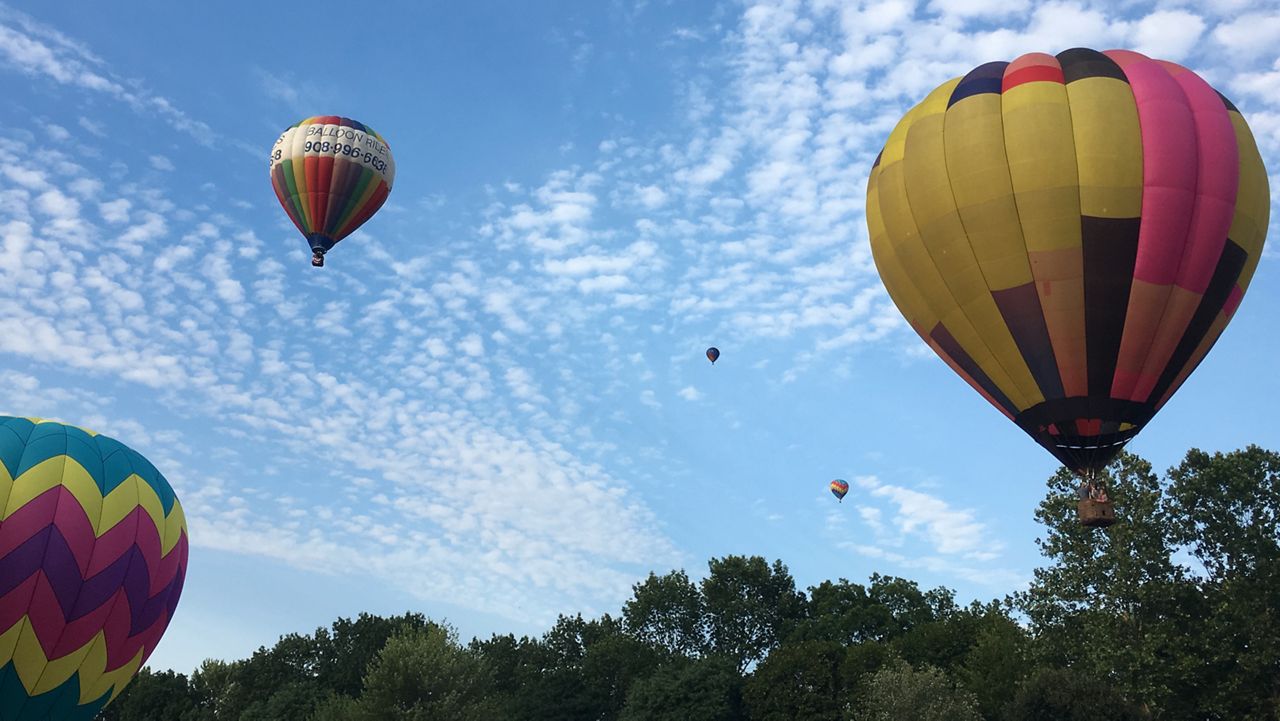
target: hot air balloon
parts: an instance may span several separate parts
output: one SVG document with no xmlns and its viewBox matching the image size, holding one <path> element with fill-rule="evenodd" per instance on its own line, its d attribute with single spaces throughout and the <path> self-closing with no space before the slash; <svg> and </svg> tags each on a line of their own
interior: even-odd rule
<svg viewBox="0 0 1280 721">
<path fill-rule="evenodd" d="M 900 120 L 871 169 L 867 194 L 867 219 L 875 264 L 892 299 L 917 333 L 966 382 L 1071 470 L 1090 480 L 1140 432 L 1200 363 L 1237 310 L 1261 255 L 1269 214 L 1267 175 L 1253 137 L 1238 108 L 1187 68 L 1123 50 L 1101 52 L 1077 47 L 1054 56 L 1040 53 L 983 65 L 940 86 Z"/>
<path fill-rule="evenodd" d="M 367 221 L 384 203 L 394 183 L 395 164 L 386 141 L 372 129 L 352 119 L 336 116 L 317 116 L 303 120 L 286 130 L 274 144 L 270 157 L 271 182 L 280 203 L 297 228 L 307 238 L 313 253 L 312 266 L 324 266 L 324 256 L 332 247 Z"/>
<path fill-rule="evenodd" d="M 720 351 L 715 347 L 709 347 L 706 352 L 706 356 L 710 361 L 713 365 L 720 356 Z"/>
<path fill-rule="evenodd" d="M 0 591 L 0 720 L 88 721 L 121 692 L 155 648 L 173 614 L 182 589 L 188 554 L 188 539 L 184 514 L 168 482 L 144 457 L 115 440 L 77 427 L 42 420 L 0 416 Z"/>
<path fill-rule="evenodd" d="M 849 484 L 845 481 L 841 479 L 835 479 L 830 482 L 829 487 L 832 494 L 835 495 L 840 502 L 847 493 L 849 489 Z"/>
</svg>

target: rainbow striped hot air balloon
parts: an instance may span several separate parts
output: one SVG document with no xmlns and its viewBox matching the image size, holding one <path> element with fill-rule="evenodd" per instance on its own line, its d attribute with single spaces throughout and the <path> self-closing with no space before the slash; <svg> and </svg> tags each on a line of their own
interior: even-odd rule
<svg viewBox="0 0 1280 721">
<path fill-rule="evenodd" d="M 840 502 L 847 493 L 849 489 L 849 484 L 845 481 L 841 479 L 835 479 L 830 482 L 829 487 L 832 494 L 835 495 Z"/>
<path fill-rule="evenodd" d="M 385 203 L 394 182 L 395 164 L 386 141 L 372 129 L 355 120 L 337 116 L 316 116 L 304 120 L 286 130 L 274 144 L 270 157 L 271 182 L 280 203 L 300 232 L 307 238 L 313 253 L 312 265 L 324 266 L 324 256 L 332 247 L 367 221 Z"/>
<path fill-rule="evenodd" d="M 875 264 L 896 306 L 930 347 L 978 392 L 1074 472 L 1091 477 L 1149 422 L 1206 355 L 1235 313 L 1259 262 L 1270 216 L 1267 174 L 1250 129 L 1235 106 L 1187 68 L 1124 50 L 1100 52 L 1076 47 L 1054 56 L 1040 53 L 983 65 L 938 87 L 899 121 L 870 171 L 866 213 Z"/>
<path fill-rule="evenodd" d="M 182 589 L 188 554 L 188 539 L 184 514 L 168 482 L 145 458 L 114 439 L 60 423 L 0 415 L 0 721 L 89 721 L 129 683 L 154 649 L 172 617 Z"/>
</svg>

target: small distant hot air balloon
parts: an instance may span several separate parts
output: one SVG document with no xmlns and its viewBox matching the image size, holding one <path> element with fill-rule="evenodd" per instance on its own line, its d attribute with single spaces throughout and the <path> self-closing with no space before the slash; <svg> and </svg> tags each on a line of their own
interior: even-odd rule
<svg viewBox="0 0 1280 721">
<path fill-rule="evenodd" d="M 845 481 L 841 479 L 835 479 L 830 482 L 829 487 L 833 495 L 835 495 L 840 502 L 847 493 L 849 489 L 849 484 Z"/>
<path fill-rule="evenodd" d="M 706 352 L 706 356 L 710 361 L 713 365 L 720 356 L 720 351 L 715 347 L 709 347 Z"/>
<path fill-rule="evenodd" d="M 56 422 L 0 416 L 0 497 L 7 499 L 0 528 L 0 720 L 89 721 L 124 689 L 155 648 L 172 617 L 182 591 L 188 555 L 188 539 L 184 512 L 168 482 L 147 459 L 112 438 Z"/>
<path fill-rule="evenodd" d="M 271 182 L 281 205 L 299 230 L 307 238 L 313 253 L 312 266 L 324 266 L 324 256 L 332 247 L 367 221 L 384 203 L 394 183 L 395 164 L 386 141 L 372 129 L 352 119 L 336 116 L 316 116 L 304 120 L 287 129 L 274 144 L 270 157 Z"/>
<path fill-rule="evenodd" d="M 915 331 L 965 381 L 1073 472 L 1092 480 L 1153 417 L 1195 370 L 1235 314 L 1261 257 L 1269 219 L 1268 177 L 1253 135 L 1238 109 L 1191 70 L 1133 52 L 1076 48 L 1055 55 L 1029 53 L 1009 62 L 987 63 L 938 87 L 899 121 L 869 172 L 866 211 L 874 260 L 889 294 Z"/>
</svg>

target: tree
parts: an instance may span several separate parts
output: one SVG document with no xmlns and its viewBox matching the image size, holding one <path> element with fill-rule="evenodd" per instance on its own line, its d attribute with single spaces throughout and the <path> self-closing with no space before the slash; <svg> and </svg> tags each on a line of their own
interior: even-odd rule
<svg viewBox="0 0 1280 721">
<path fill-rule="evenodd" d="M 646 581 L 633 585 L 633 597 L 625 603 L 622 614 L 628 632 L 643 642 L 672 654 L 690 657 L 701 655 L 707 647 L 707 624 L 705 604 L 701 593 L 681 569 L 659 577 L 651 572 Z"/>
<path fill-rule="evenodd" d="M 196 710 L 196 701 L 189 687 L 187 677 L 183 674 L 167 670 L 157 672 L 144 667 L 116 700 L 105 707 L 98 717 L 102 721 L 150 721 L 154 719 L 180 719 Z"/>
<path fill-rule="evenodd" d="M 1046 668 L 1040 670 L 1020 687 L 1011 703 L 1006 707 L 1005 718 L 1011 721 L 1137 721 L 1144 716 L 1111 686 L 1086 674 L 1065 669 Z"/>
<path fill-rule="evenodd" d="M 854 716 L 860 721 L 898 721 L 902 719 L 917 721 L 981 721 L 975 697 L 963 689 L 957 689 L 941 670 L 927 666 L 917 670 L 904 662 L 892 665 L 877 672 L 868 682 L 864 705 Z"/>
<path fill-rule="evenodd" d="M 979 710 L 984 718 L 995 719 L 1011 702 L 1016 691 L 1031 670 L 1031 639 L 1025 630 L 1008 617 L 1005 607 L 992 603 L 984 614 L 974 643 L 955 673 L 956 678 L 976 699 Z"/>
<path fill-rule="evenodd" d="M 786 566 L 776 560 L 771 567 L 762 557 L 731 556 L 721 559 L 712 559 L 709 563 L 710 572 L 700 585 L 708 613 L 711 650 L 732 660 L 739 671 L 760 660 L 786 637 L 802 618 L 804 613 L 804 596 L 796 592 L 794 582 Z"/>
<path fill-rule="evenodd" d="M 487 669 L 480 657 L 458 646 L 455 633 L 446 627 L 430 623 L 427 628 L 402 631 L 389 639 L 364 678 L 364 692 L 353 707 L 356 711 L 352 718 L 370 721 L 460 721 L 494 719 L 496 708 L 483 695 L 488 686 Z"/>
<path fill-rule="evenodd" d="M 1111 678 L 1123 696 L 1146 703 L 1152 712 L 1176 713 L 1196 704 L 1188 695 L 1195 685 L 1196 639 L 1186 633 L 1204 611 L 1198 591 L 1184 569 L 1173 562 L 1172 523 L 1162 500 L 1163 487 L 1147 461 L 1124 452 L 1107 468 L 1104 476 L 1120 522 L 1104 530 L 1083 528 L 1074 516 L 1076 479 L 1063 468 L 1049 480 L 1050 493 L 1037 510 L 1037 519 L 1047 526 L 1046 538 L 1036 540 L 1051 564 L 1036 570 L 1029 591 L 1018 595 L 1018 603 L 1031 622 L 1039 665 L 1074 668 L 1097 678 Z"/>
<path fill-rule="evenodd" d="M 356 619 L 338 618 L 329 629 L 319 628 L 315 634 L 318 656 L 312 665 L 320 686 L 330 692 L 353 697 L 360 695 L 366 670 L 393 635 L 411 630 L 426 630 L 430 623 L 423 614 L 409 613 L 385 618 L 367 613 L 360 613 Z"/>
<path fill-rule="evenodd" d="M 619 721 L 686 721 L 692 719 L 703 721 L 742 721 L 746 718 L 741 709 L 742 678 L 731 661 L 717 656 L 708 656 L 695 659 L 686 659 L 679 657 L 633 684 L 628 693 L 626 703 L 618 717 Z"/>
<path fill-rule="evenodd" d="M 743 692 L 743 700 L 752 721 L 787 721 L 792 719 L 806 721 L 839 721 L 842 716 L 842 697 L 841 664 L 846 650 L 839 644 L 829 641 L 801 641 L 782 644 L 761 661 L 746 683 Z"/>
<path fill-rule="evenodd" d="M 1168 505 L 1176 541 L 1185 545 L 1206 571 L 1201 585 L 1206 610 L 1196 626 L 1201 643 L 1197 653 L 1198 667 L 1187 671 L 1199 674 L 1202 693 L 1197 705 L 1206 717 L 1241 719 L 1268 719 L 1280 717 L 1280 536 L 1276 531 L 1280 518 L 1280 454 L 1251 446 L 1239 451 L 1209 454 L 1193 448 L 1178 467 L 1171 469 Z"/>
<path fill-rule="evenodd" d="M 865 587 L 842 578 L 837 582 L 825 581 L 808 589 L 807 612 L 789 638 L 796 640 L 831 641 L 847 645 L 883 638 L 893 622 L 892 612 L 884 604 L 872 599 Z"/>
</svg>

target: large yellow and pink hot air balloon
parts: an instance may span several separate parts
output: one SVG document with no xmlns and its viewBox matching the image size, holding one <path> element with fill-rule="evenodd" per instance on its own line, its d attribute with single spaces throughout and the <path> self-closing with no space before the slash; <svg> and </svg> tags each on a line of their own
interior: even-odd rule
<svg viewBox="0 0 1280 721">
<path fill-rule="evenodd" d="M 372 129 L 355 120 L 337 116 L 317 116 L 303 120 L 286 130 L 274 144 L 270 157 L 271 182 L 280 203 L 297 228 L 306 238 L 313 253 L 312 265 L 324 266 L 324 256 L 333 246 L 362 225 L 383 205 L 394 183 L 395 164 L 386 141 Z"/>
<path fill-rule="evenodd" d="M 1088 477 L 1104 466 L 1144 427 L 1203 359 L 1238 308 L 1260 258 L 1269 218 L 1269 191 L 1265 169 L 1249 127 L 1235 106 L 1189 69 L 1128 51 L 1071 49 L 1054 56 L 1034 52 L 1010 62 L 987 63 L 938 87 L 899 121 L 870 172 L 866 215 L 874 258 L 888 292 L 914 329 L 954 371 L 1070 469 Z"/>
<path fill-rule="evenodd" d="M 186 520 L 171 486 L 149 461 L 114 439 L 62 423 L 0 416 L 0 721 L 89 721 L 125 688 L 154 649 L 173 614 L 183 587 L 188 551 Z"/>
</svg>

